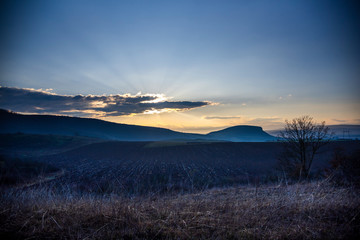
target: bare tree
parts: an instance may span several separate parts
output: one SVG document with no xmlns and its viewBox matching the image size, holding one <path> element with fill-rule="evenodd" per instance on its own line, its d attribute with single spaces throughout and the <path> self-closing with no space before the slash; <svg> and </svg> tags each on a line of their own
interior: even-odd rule
<svg viewBox="0 0 360 240">
<path fill-rule="evenodd" d="M 280 163 L 287 172 L 291 171 L 297 175 L 299 179 L 308 178 L 315 155 L 322 146 L 329 142 L 330 139 L 329 128 L 325 125 L 325 121 L 318 124 L 309 116 L 301 116 L 303 117 L 296 118 L 291 121 L 285 120 L 285 130 L 280 133 L 281 139 L 285 141 L 285 149 L 284 153 L 280 159 Z"/>
</svg>

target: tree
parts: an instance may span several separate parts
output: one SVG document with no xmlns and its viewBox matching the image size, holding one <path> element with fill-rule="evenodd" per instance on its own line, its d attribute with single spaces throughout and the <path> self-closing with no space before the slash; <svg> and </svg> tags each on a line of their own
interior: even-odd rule
<svg viewBox="0 0 360 240">
<path fill-rule="evenodd" d="M 315 155 L 322 146 L 329 142 L 330 138 L 329 129 L 325 124 L 325 121 L 318 124 L 309 116 L 301 116 L 303 117 L 296 118 L 291 121 L 285 120 L 285 129 L 280 134 L 281 139 L 284 141 L 285 150 L 280 159 L 280 164 L 285 171 L 292 172 L 293 176 L 299 177 L 299 179 L 308 178 Z"/>
</svg>

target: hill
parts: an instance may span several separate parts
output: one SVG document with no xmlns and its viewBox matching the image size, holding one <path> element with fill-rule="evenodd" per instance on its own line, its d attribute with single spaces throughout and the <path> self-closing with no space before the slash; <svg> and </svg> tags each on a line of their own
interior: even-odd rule
<svg viewBox="0 0 360 240">
<path fill-rule="evenodd" d="M 360 125 L 349 125 L 343 124 L 341 125 L 329 125 L 330 130 L 335 136 L 336 137 L 340 139 L 360 139 Z"/>
<path fill-rule="evenodd" d="M 11 112 L 4 110 L 0 110 L 0 133 L 7 134 L 7 133 L 46 134 L 69 136 L 80 136 L 110 140 L 125 141 L 214 141 L 259 142 L 275 140 L 275 138 L 263 131 L 261 127 L 249 126 L 237 126 L 228 128 L 220 131 L 212 132 L 208 134 L 202 134 L 184 133 L 162 128 L 133 125 L 113 123 L 97 119 L 48 115 L 24 115 Z"/>
<path fill-rule="evenodd" d="M 272 141 L 276 140 L 276 138 L 263 131 L 262 127 L 241 125 L 242 126 L 237 126 L 231 127 L 218 131 L 212 132 L 206 135 L 208 137 L 214 139 L 222 140 L 226 140 L 236 142 L 259 142 Z"/>
<path fill-rule="evenodd" d="M 335 138 L 340 140 L 343 139 L 348 140 L 353 139 L 360 139 L 360 125 L 352 125 L 343 124 L 339 125 L 328 125 L 329 129 L 330 129 L 330 133 L 332 133 Z M 278 129 L 276 130 L 272 130 L 266 131 L 269 133 L 274 136 L 278 136 L 282 130 Z"/>
<path fill-rule="evenodd" d="M 83 136 L 103 139 L 125 141 L 154 141 L 174 139 L 194 139 L 200 137 L 195 134 L 189 134 L 177 132 L 167 129 L 161 128 L 132 125 L 114 123 L 96 119 L 61 116 L 45 115 L 25 115 L 9 112 L 5 110 L 0 110 L 0 133 L 18 133 L 18 132 L 30 134 L 49 134 L 69 136 Z"/>
</svg>

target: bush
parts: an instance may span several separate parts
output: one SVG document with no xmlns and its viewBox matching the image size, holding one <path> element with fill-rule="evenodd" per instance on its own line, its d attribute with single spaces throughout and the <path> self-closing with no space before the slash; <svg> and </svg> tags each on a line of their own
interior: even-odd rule
<svg viewBox="0 0 360 240">
<path fill-rule="evenodd" d="M 327 172 L 337 184 L 351 184 L 360 187 L 360 149 L 357 150 L 350 154 L 346 154 L 343 149 L 337 148 L 334 152 L 334 156 L 330 163 L 330 168 Z"/>
</svg>

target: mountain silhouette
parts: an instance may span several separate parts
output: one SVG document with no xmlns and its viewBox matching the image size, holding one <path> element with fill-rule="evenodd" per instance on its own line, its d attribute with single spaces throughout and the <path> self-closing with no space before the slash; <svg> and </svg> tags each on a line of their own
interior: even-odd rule
<svg viewBox="0 0 360 240">
<path fill-rule="evenodd" d="M 276 138 L 263 131 L 264 130 L 260 127 L 256 126 L 240 125 L 241 126 L 236 126 L 227 128 L 219 131 L 215 131 L 205 135 L 209 138 L 221 140 L 224 140 L 236 142 L 257 142 L 274 141 L 275 139 Z"/>
<path fill-rule="evenodd" d="M 50 115 L 24 115 L 0 109 L 0 133 L 12 133 L 39 134 L 49 134 L 69 136 L 83 136 L 108 140 L 129 141 L 223 141 L 246 142 L 259 142 L 276 140 L 275 138 L 263 131 L 261 127 L 249 126 L 238 126 L 227 128 L 223 130 L 212 132 L 208 134 L 200 134 L 184 133 L 162 128 L 133 125 L 113 123 L 97 119 Z"/>
</svg>

